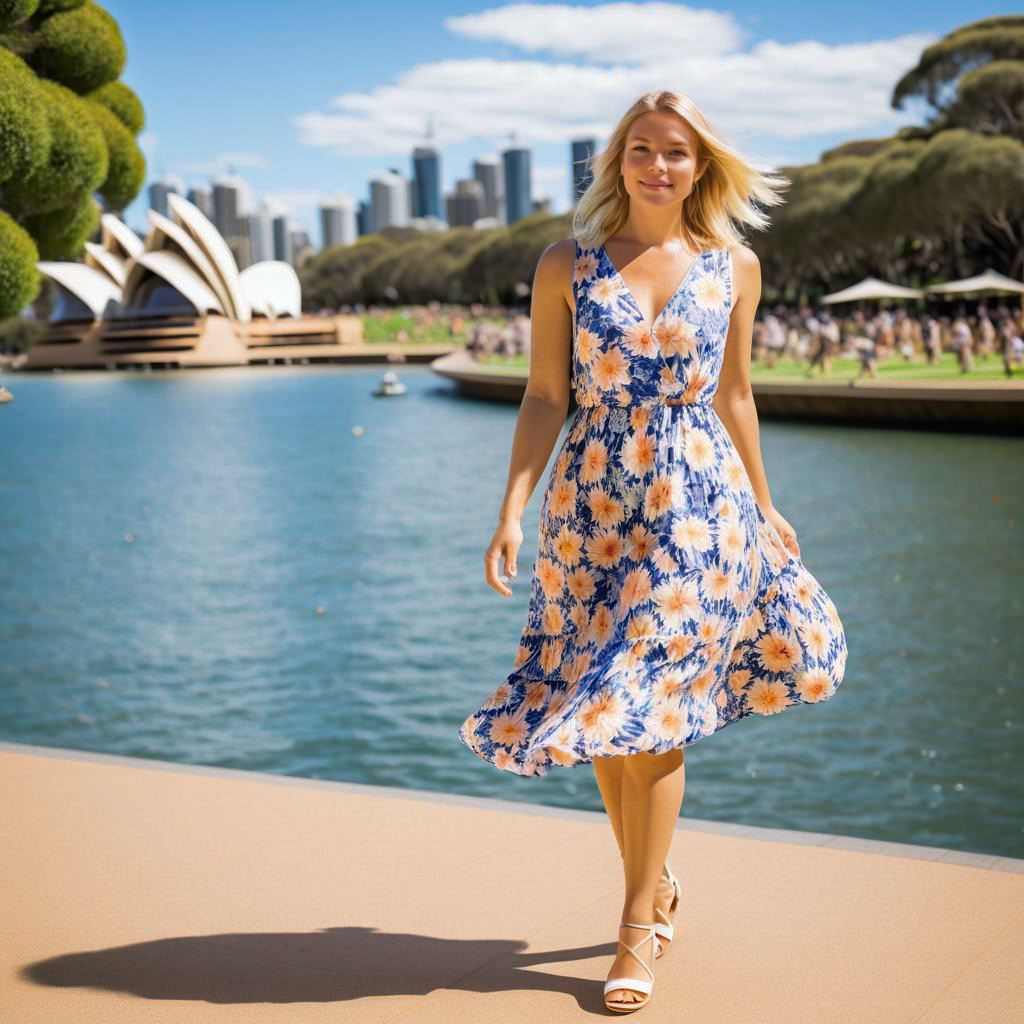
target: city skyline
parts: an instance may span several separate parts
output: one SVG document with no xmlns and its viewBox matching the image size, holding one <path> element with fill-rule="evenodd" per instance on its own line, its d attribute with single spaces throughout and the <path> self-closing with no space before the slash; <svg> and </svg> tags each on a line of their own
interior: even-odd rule
<svg viewBox="0 0 1024 1024">
<path fill-rule="evenodd" d="M 358 203 L 368 199 L 369 181 L 392 167 L 409 176 L 414 148 L 431 143 L 441 151 L 440 184 L 446 195 L 471 176 L 472 160 L 501 152 L 512 136 L 532 153 L 533 198 L 557 214 L 571 208 L 572 174 L 566 151 L 575 137 L 604 138 L 631 100 L 646 87 L 671 87 L 692 96 L 724 134 L 753 158 L 768 164 L 812 162 L 821 151 L 849 139 L 887 134 L 921 119 L 921 109 L 892 110 L 887 103 L 895 82 L 941 34 L 970 19 L 1000 13 L 998 5 L 862 5 L 852 12 L 776 6 L 770 18 L 746 2 L 700 9 L 677 4 L 449 4 L 428 9 L 399 0 L 382 20 L 369 10 L 296 7 L 276 19 L 276 7 L 224 4 L 217 20 L 186 0 L 171 20 L 165 11 L 114 0 L 106 5 L 125 35 L 128 57 L 123 79 L 140 94 L 148 119 L 139 141 L 147 157 L 147 184 L 123 215 L 129 225 L 144 225 L 150 183 L 169 173 L 191 185 L 234 169 L 262 199 L 319 240 L 318 204 L 340 193 Z M 182 74 L 182 54 L 187 54 L 189 74 Z"/>
</svg>

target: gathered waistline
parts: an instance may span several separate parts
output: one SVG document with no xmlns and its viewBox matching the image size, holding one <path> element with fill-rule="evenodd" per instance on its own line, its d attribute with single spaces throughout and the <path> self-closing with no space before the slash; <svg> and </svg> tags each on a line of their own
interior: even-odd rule
<svg viewBox="0 0 1024 1024">
<path fill-rule="evenodd" d="M 688 408 L 706 408 L 712 405 L 713 397 L 705 397 L 692 400 L 688 400 L 678 396 L 669 396 L 652 399 L 621 404 L 614 402 L 601 402 L 585 405 L 576 402 L 582 408 L 599 408 L 604 407 L 611 410 L 628 409 L 639 407 L 650 408 L 656 408 L 660 406 Z"/>
</svg>

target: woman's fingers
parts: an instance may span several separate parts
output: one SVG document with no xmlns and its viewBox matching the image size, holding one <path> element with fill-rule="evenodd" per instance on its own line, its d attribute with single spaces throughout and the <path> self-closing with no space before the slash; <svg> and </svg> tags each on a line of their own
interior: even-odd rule
<svg viewBox="0 0 1024 1024">
<path fill-rule="evenodd" d="M 498 574 L 499 557 L 501 553 L 501 548 L 493 547 L 495 548 L 489 548 L 485 554 L 485 576 L 487 581 L 490 586 L 504 596 L 512 596 L 512 591 L 502 581 Z"/>
</svg>

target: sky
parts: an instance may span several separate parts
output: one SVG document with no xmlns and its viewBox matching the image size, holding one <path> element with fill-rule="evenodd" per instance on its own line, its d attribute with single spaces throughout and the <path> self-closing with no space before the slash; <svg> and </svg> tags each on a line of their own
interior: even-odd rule
<svg viewBox="0 0 1024 1024">
<path fill-rule="evenodd" d="M 471 173 L 472 161 L 514 143 L 532 148 L 533 199 L 548 198 L 553 213 L 570 207 L 570 139 L 593 136 L 599 147 L 635 97 L 650 88 L 669 88 L 689 95 L 724 136 L 755 162 L 768 166 L 815 161 L 822 151 L 849 139 L 884 136 L 924 119 L 927 110 L 918 104 L 901 111 L 890 108 L 891 89 L 926 47 L 957 26 L 1015 8 L 962 2 L 859 3 L 838 8 L 782 2 L 760 8 L 744 2 L 701 6 L 656 2 L 489 4 L 485 2 L 287 3 L 179 0 L 176 4 L 140 4 L 135 0 L 98 0 L 119 22 L 129 54 L 122 79 L 138 93 L 146 111 L 146 127 L 138 139 L 147 158 L 148 182 L 167 173 L 189 185 L 208 185 L 217 174 L 233 172 L 248 182 L 250 203 L 266 201 L 275 213 L 286 213 L 320 245 L 317 203 L 341 194 L 357 202 L 368 197 L 368 181 L 375 172 L 393 167 L 409 177 L 413 147 L 430 141 L 440 150 L 443 194 Z M 147 188 L 124 212 L 128 225 L 146 233 Z"/>
</svg>

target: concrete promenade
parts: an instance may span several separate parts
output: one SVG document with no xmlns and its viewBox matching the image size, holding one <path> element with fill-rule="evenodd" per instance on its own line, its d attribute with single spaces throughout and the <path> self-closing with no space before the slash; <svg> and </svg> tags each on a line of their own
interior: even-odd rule
<svg viewBox="0 0 1024 1024">
<path fill-rule="evenodd" d="M 483 1024 L 563 1024 L 607 1016 L 600 991 L 613 954 L 622 893 L 618 854 L 604 815 L 467 797 L 243 772 L 0 742 L 1 882 L 0 1021 L 10 1024 L 137 1024 L 141 1022 L 416 1022 Z M 681 817 L 670 859 L 683 887 L 676 942 L 656 966 L 655 994 L 638 1021 L 705 1024 L 1019 1024 L 1024 1017 L 1024 861 L 821 834 L 760 829 Z"/>
</svg>

